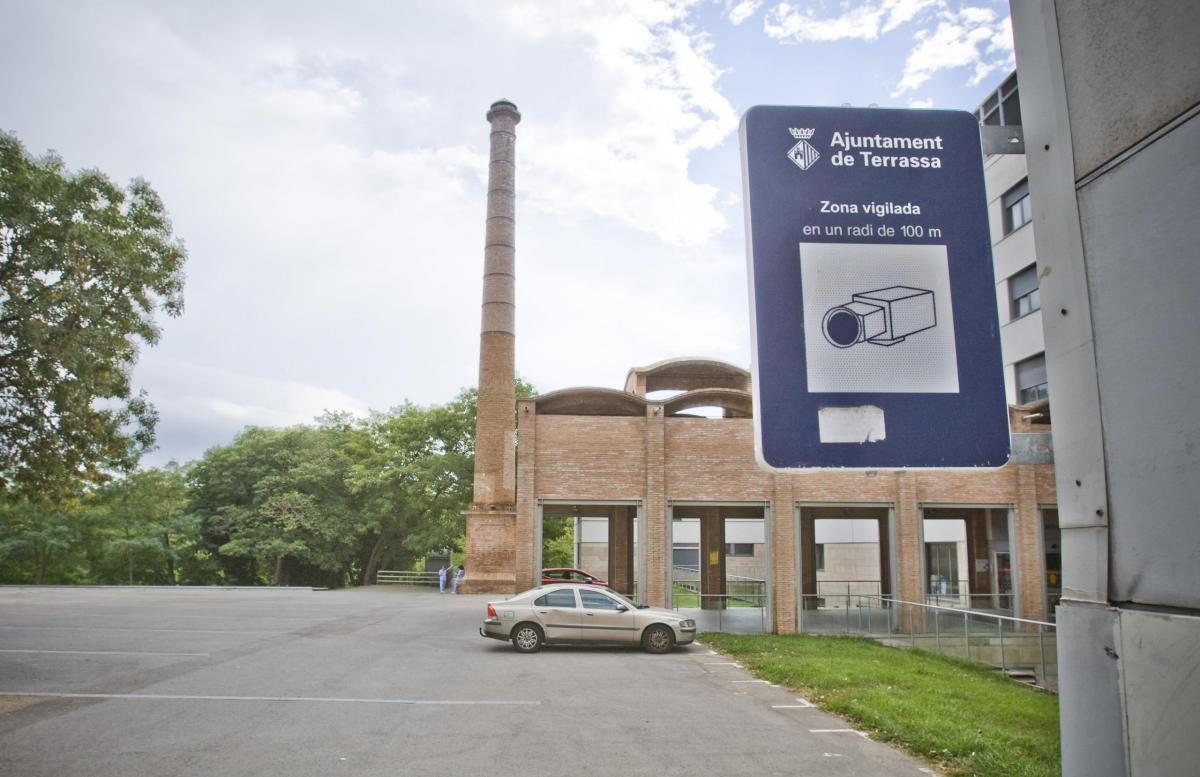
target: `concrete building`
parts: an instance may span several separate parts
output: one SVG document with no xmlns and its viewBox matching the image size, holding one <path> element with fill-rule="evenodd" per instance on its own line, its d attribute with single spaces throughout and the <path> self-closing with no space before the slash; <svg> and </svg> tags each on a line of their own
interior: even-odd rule
<svg viewBox="0 0 1200 777">
<path fill-rule="evenodd" d="M 984 165 L 996 285 L 1007 399 L 1010 404 L 1031 404 L 1048 397 L 1038 268 L 1033 225 L 1033 212 L 1036 202 L 1030 193 L 1026 158 L 1023 153 L 987 154 Z M 1014 72 L 974 111 L 982 126 L 1020 127 L 1021 123 L 1018 74 Z"/>
<path fill-rule="evenodd" d="M 1021 153 L 992 153 L 985 156 L 984 164 L 998 309 L 1000 320 L 1006 394 L 1009 404 L 1022 406 L 1024 416 L 1049 418 L 1050 407 L 1040 286 L 1041 280 L 1035 241 L 1034 215 L 1037 202 L 1031 193 L 1027 160 L 1021 144 Z M 1022 124 L 1018 73 L 1013 72 L 973 111 L 982 127 L 1020 128 Z M 1044 509 L 1043 541 L 1049 618 L 1053 621 L 1055 608 L 1062 592 L 1061 540 L 1057 510 Z"/>
</svg>

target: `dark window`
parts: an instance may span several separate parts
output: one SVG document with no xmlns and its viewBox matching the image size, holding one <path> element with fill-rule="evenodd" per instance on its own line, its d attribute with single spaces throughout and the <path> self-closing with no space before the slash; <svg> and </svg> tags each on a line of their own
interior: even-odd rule
<svg viewBox="0 0 1200 777">
<path fill-rule="evenodd" d="M 577 608 L 574 590 L 558 590 L 549 592 L 535 600 L 534 605 L 540 607 Z"/>
<path fill-rule="evenodd" d="M 580 590 L 579 592 L 584 609 L 597 610 L 618 610 L 622 605 L 612 598 L 604 594 L 594 590 Z"/>
<path fill-rule="evenodd" d="M 752 557 L 754 554 L 754 543 L 726 543 L 726 556 L 735 556 Z"/>
<path fill-rule="evenodd" d="M 824 544 L 815 544 L 816 556 L 816 571 L 824 571 L 825 567 L 825 553 Z"/>
<path fill-rule="evenodd" d="M 939 543 L 926 543 L 927 559 L 927 573 L 929 580 L 929 586 L 928 593 L 932 595 L 955 595 L 959 594 L 958 561 L 958 551 L 957 542 Z"/>
<path fill-rule="evenodd" d="M 1003 195 L 1002 202 L 1003 211 L 1004 229 L 1005 234 L 1009 234 L 1032 220 L 1032 213 L 1028 182 L 1026 178 Z"/>
<path fill-rule="evenodd" d="M 1036 265 L 1032 265 L 1009 278 L 1009 290 L 1011 302 L 1011 315 L 1013 319 L 1018 318 L 1040 309 L 1040 294 L 1038 274 Z"/>
<path fill-rule="evenodd" d="M 562 580 L 566 578 L 566 573 L 560 570 L 555 570 L 553 571 L 548 571 L 544 573 L 544 576 L 555 580 Z"/>
<path fill-rule="evenodd" d="M 998 126 L 1021 126 L 1021 117 L 1017 74 L 1013 73 L 997 90 L 988 96 L 975 112 L 976 117 L 980 124 Z"/>
<path fill-rule="evenodd" d="M 699 548 L 698 545 L 692 544 L 688 545 L 676 544 L 673 549 L 672 556 L 672 562 L 673 566 L 694 570 L 698 570 L 700 566 Z"/>
<path fill-rule="evenodd" d="M 1016 379 L 1020 404 L 1026 404 L 1048 398 L 1048 385 L 1045 358 L 1044 353 L 1016 363 Z"/>
</svg>

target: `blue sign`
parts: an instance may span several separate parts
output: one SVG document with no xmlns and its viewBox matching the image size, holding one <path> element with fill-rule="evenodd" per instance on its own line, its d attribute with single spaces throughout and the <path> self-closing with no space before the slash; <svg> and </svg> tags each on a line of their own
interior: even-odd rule
<svg viewBox="0 0 1200 777">
<path fill-rule="evenodd" d="M 741 137 L 750 277 L 756 446 L 761 464 L 776 469 L 837 468 L 1000 467 L 1010 458 L 1009 430 L 978 123 L 969 112 L 946 111 L 757 106 L 742 116 Z"/>
</svg>

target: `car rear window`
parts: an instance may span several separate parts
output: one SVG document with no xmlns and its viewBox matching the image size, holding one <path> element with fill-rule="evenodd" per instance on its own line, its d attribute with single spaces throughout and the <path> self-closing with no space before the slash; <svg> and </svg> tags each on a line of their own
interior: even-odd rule
<svg viewBox="0 0 1200 777">
<path fill-rule="evenodd" d="M 549 592 L 538 598 L 534 601 L 535 606 L 544 607 L 553 607 L 576 608 L 576 602 L 573 590 L 558 590 Z"/>
</svg>

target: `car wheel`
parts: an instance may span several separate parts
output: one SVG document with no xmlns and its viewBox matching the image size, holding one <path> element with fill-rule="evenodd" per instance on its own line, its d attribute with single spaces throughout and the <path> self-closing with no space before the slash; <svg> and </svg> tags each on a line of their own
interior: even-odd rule
<svg viewBox="0 0 1200 777">
<path fill-rule="evenodd" d="M 663 624 L 655 624 L 646 629 L 642 638 L 643 649 L 650 653 L 661 654 L 670 652 L 673 647 L 674 639 L 672 630 Z"/>
<path fill-rule="evenodd" d="M 537 652 L 541 647 L 544 641 L 543 635 L 539 627 L 530 623 L 521 623 L 511 632 L 511 640 L 517 651 L 525 653 Z"/>
</svg>

